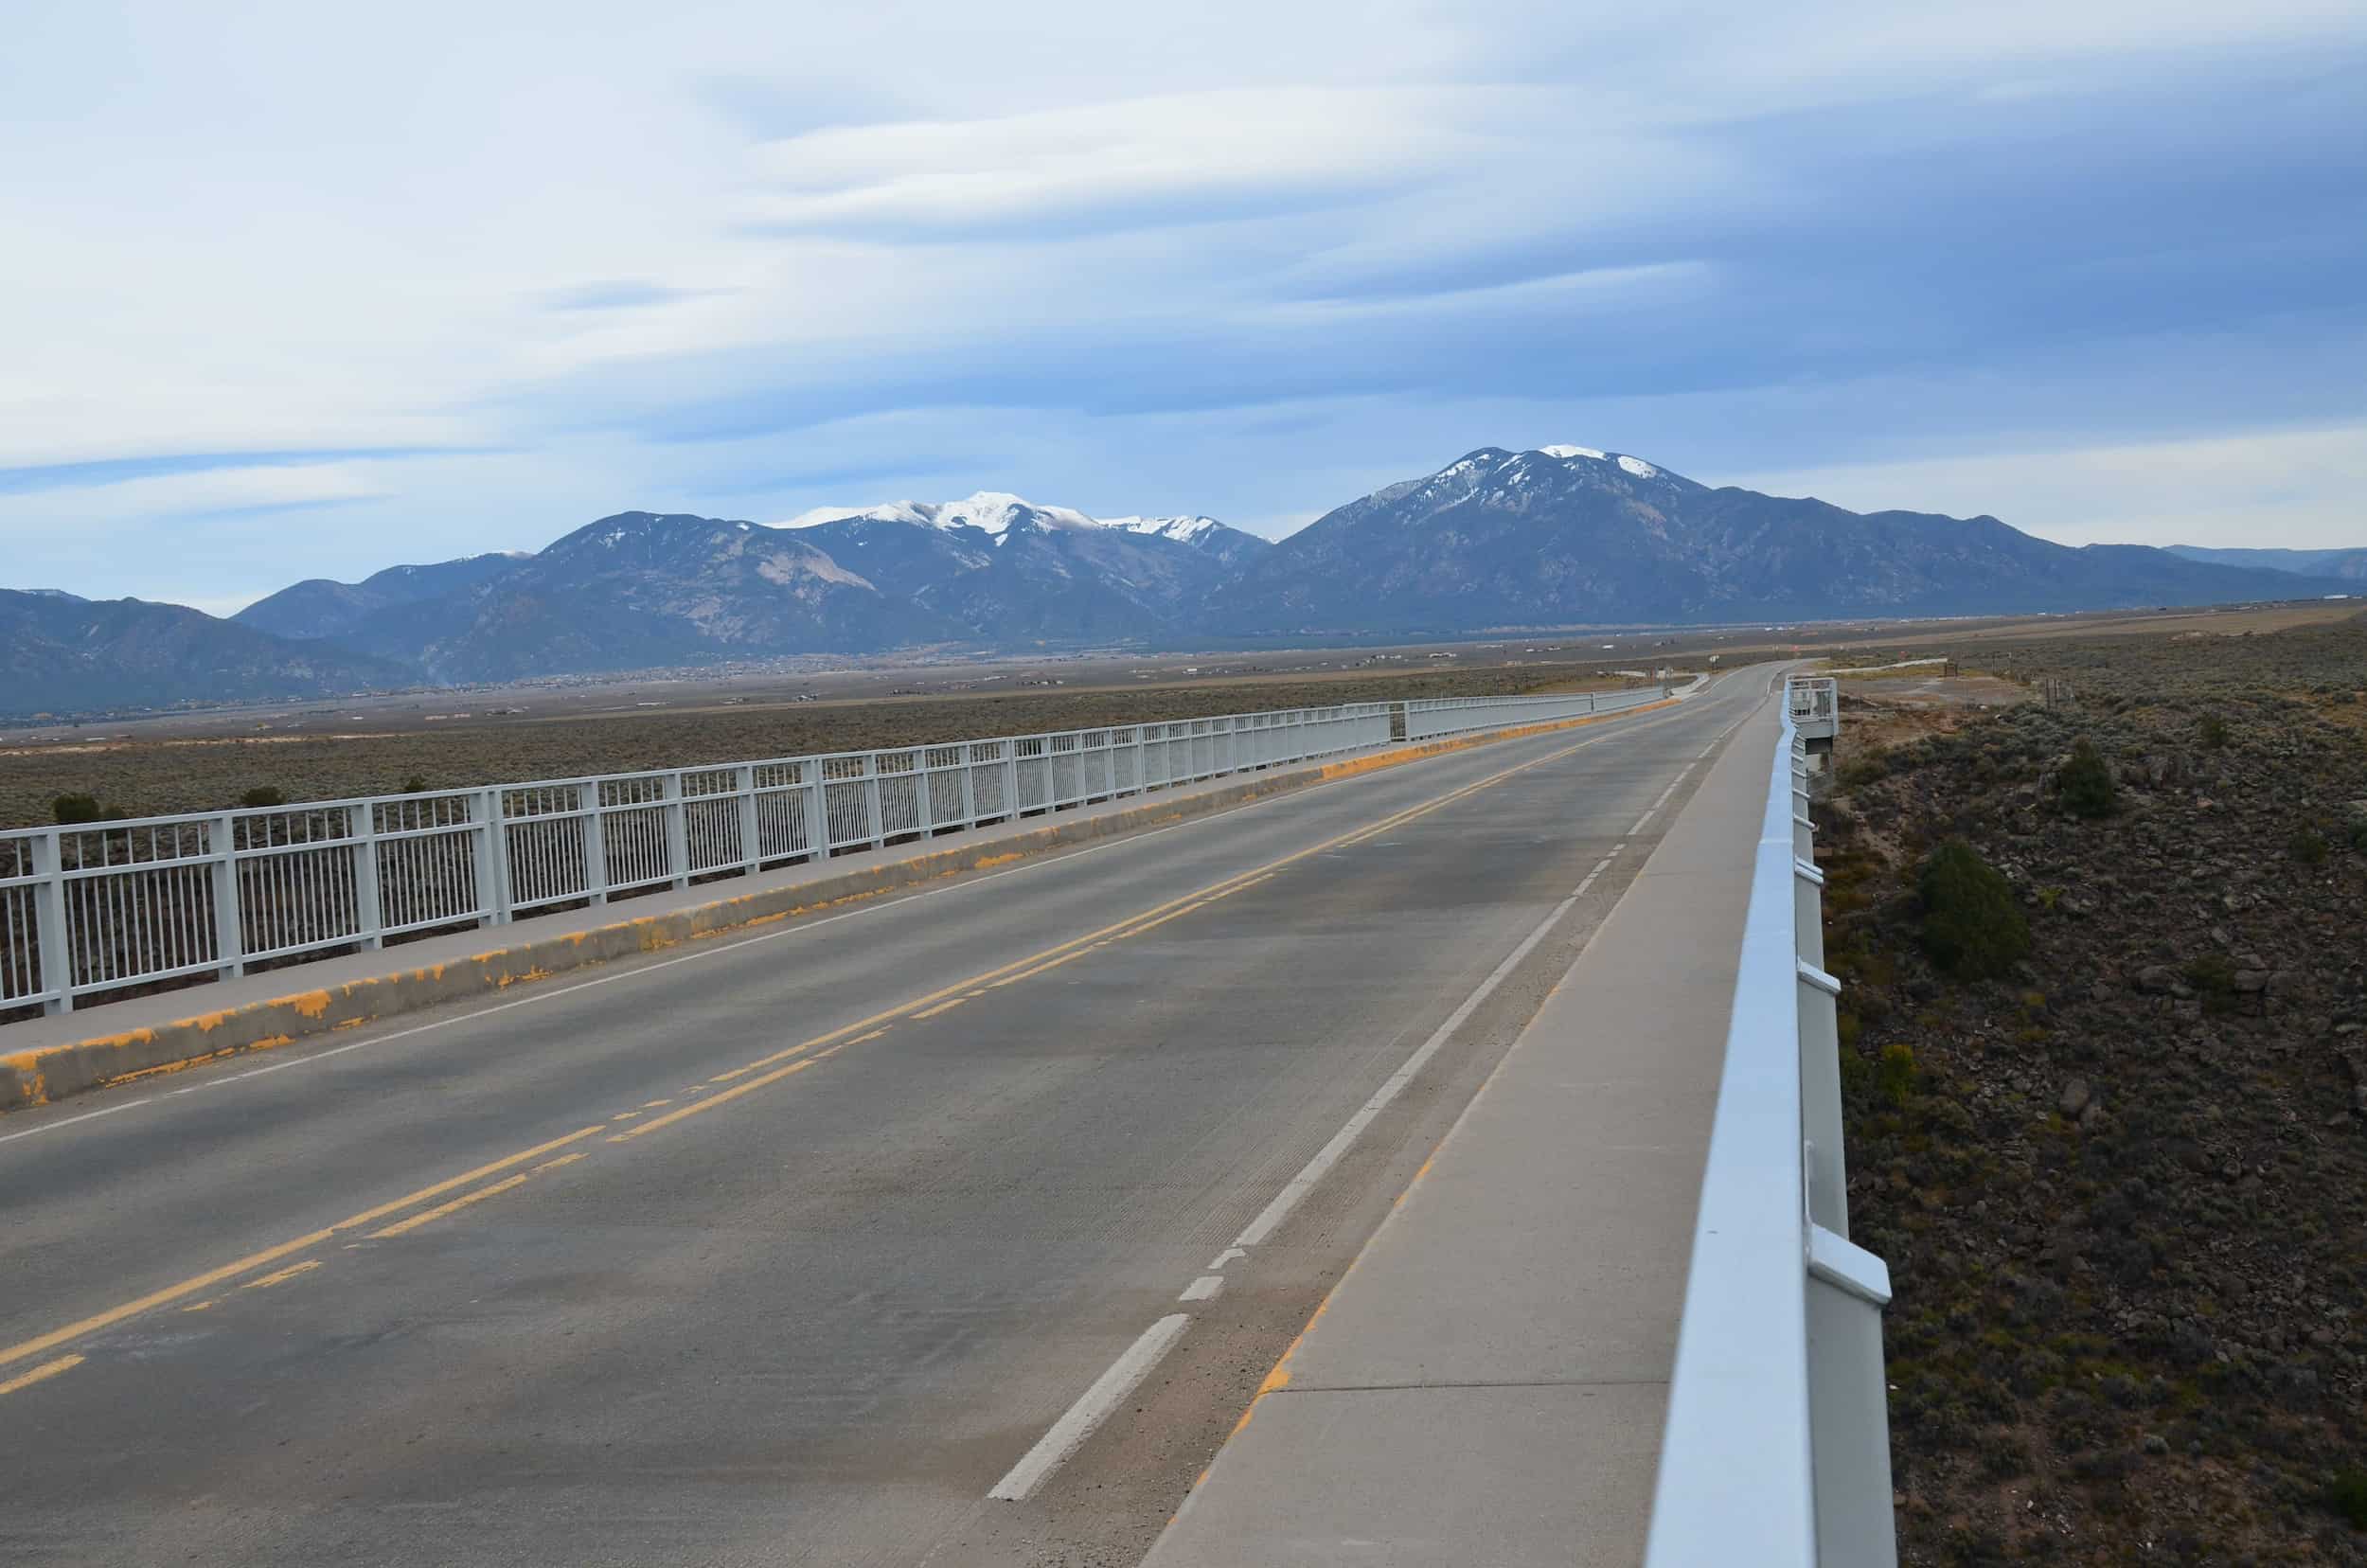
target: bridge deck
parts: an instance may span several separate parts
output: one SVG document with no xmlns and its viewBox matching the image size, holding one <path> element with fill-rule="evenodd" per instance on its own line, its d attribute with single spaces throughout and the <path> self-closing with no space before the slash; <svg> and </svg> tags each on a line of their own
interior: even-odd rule
<svg viewBox="0 0 2367 1568">
<path fill-rule="evenodd" d="M 1313 1568 L 1317 1565 L 1630 1564 L 1641 1561 L 1702 1167 L 1715 1104 L 1775 717 L 1771 707 L 1747 724 L 1583 953 L 1346 1274 L 1148 1559 L 1148 1568 Z"/>
</svg>

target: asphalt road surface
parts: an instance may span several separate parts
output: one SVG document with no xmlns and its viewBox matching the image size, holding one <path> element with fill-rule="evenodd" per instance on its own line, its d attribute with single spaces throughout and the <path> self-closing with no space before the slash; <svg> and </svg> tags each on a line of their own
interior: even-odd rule
<svg viewBox="0 0 2367 1568">
<path fill-rule="evenodd" d="M 1136 1563 L 1315 1307 L 1615 900 L 1767 681 L 1745 670 L 1678 708 L 1438 757 L 800 922 L 784 923 L 207 1069 L 0 1119 L 0 1560 L 29 1563 L 1038 1564 Z"/>
</svg>

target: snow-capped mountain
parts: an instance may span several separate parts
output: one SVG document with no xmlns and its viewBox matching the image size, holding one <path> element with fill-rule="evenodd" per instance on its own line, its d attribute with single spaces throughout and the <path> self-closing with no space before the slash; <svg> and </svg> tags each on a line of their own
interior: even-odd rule
<svg viewBox="0 0 2367 1568">
<path fill-rule="evenodd" d="M 453 682 L 688 664 L 800 652 L 868 653 L 933 644 L 996 649 L 1343 633 L 1465 633 L 1505 627 L 1991 613 L 2293 597 L 2353 589 L 2356 583 L 2194 561 L 2142 546 L 2065 547 L 2021 534 L 1993 518 L 1849 512 L 1826 503 L 1706 487 L 1643 457 L 1575 444 L 1519 452 L 1490 447 L 1341 507 L 1278 545 L 1201 516 L 1107 518 L 988 491 L 960 501 L 819 508 L 777 526 L 685 514 L 621 512 L 575 530 L 539 552 L 390 569 L 359 584 L 304 582 L 240 614 L 241 636 L 277 632 L 240 652 L 268 683 L 358 683 L 363 668 Z M 137 662 L 154 629 L 121 615 L 89 622 L 78 656 Z M 107 608 L 18 594 L 19 642 L 47 646 L 27 612 Z M 163 646 L 196 649 L 210 619 L 193 613 Z M 70 688 L 66 669 L 36 661 L 43 687 Z M 155 667 L 139 666 L 155 689 L 178 691 Z"/>
<path fill-rule="evenodd" d="M 973 529 L 998 541 L 1014 529 L 1061 530 L 1111 529 L 1185 543 L 1230 563 L 1253 557 L 1271 542 L 1203 515 L 1157 517 L 1133 516 L 1096 518 L 1071 508 L 1039 505 L 1008 492 L 981 491 L 964 500 L 937 503 L 897 501 L 860 509 L 827 506 L 810 509 L 777 526 L 797 530 L 851 520 L 923 526 L 948 531 Z"/>
<path fill-rule="evenodd" d="M 1857 514 L 1818 500 L 1777 498 L 1736 488 L 1712 489 L 1641 457 L 1572 444 L 1518 452 L 1483 447 L 1431 474 L 1393 485 L 1335 509 L 1253 561 L 1205 605 L 1204 626 L 1235 633 L 1458 631 L 1612 622 L 1671 623 L 1880 614 L 1953 615 L 2274 598 L 2300 593 L 2289 579 L 2200 564 L 2146 546 L 2065 546 L 2032 538 L 1987 515 L 1967 520 L 1901 511 Z"/>
<path fill-rule="evenodd" d="M 1074 508 L 1039 505 L 1005 492 L 981 492 L 965 500 L 941 503 L 900 501 L 857 510 L 820 507 L 782 526 L 881 585 L 988 639 L 1110 638 L 1143 634 L 1195 601 L 1246 556 L 1268 547 L 1267 542 L 1207 518 L 1095 518 Z"/>
</svg>

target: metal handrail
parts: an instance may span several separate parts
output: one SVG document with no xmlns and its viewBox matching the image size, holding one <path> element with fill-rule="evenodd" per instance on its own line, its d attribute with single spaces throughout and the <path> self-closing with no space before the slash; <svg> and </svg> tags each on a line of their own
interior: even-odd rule
<svg viewBox="0 0 2367 1568">
<path fill-rule="evenodd" d="M 1582 698 L 1495 699 L 1485 715 L 1440 716 L 1437 728 L 1405 729 L 1410 704 L 1356 704 L 505 784 L 0 832 L 0 1007 L 62 1012 L 106 992 L 194 974 L 240 975 L 250 962 L 324 956 L 436 928 L 497 924 L 559 906 L 849 852 L 1216 777 L 1384 745 L 1397 737 L 1464 733 L 1566 716 Z M 1621 706 L 1658 695 L 1614 693 Z"/>
<path fill-rule="evenodd" d="M 1701 1185 L 1646 1559 L 1647 1568 L 1722 1568 L 1744 1560 L 1767 1568 L 1893 1568 L 1895 1562 L 1880 1315 L 1891 1291 L 1883 1260 L 1848 1241 L 1836 1003 L 1841 985 L 1824 970 L 1820 874 L 1814 865 L 1806 751 L 1788 699 L 1771 766 L 1716 1113 Z"/>
</svg>

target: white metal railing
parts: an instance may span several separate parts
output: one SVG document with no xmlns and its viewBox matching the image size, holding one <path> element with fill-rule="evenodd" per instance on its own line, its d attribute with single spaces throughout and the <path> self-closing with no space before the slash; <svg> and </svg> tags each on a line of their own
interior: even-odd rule
<svg viewBox="0 0 2367 1568">
<path fill-rule="evenodd" d="M 1361 704 L 167 817 L 0 832 L 0 1009 L 41 1007 L 53 1014 L 130 987 L 196 975 L 236 976 L 252 963 L 382 946 L 388 938 L 433 928 L 498 923 L 558 906 L 854 850 L 1197 780 L 1388 744 L 1408 704 Z M 1503 699 L 1422 736 L 1500 727 L 1567 715 L 1573 698 Z"/>
<path fill-rule="evenodd" d="M 1611 712 L 1657 702 L 1673 693 L 1667 683 L 1622 690 L 1576 693 L 1564 696 L 1538 698 L 1492 697 L 1415 700 L 1405 702 L 1405 739 L 1432 739 L 1504 727 L 1511 722 L 1497 710 L 1509 707 L 1520 710 L 1520 722 L 1539 722 L 1600 712 Z M 1706 676 L 1695 676 L 1686 686 L 1672 688 L 1674 694 L 1688 694 L 1705 684 Z"/>
<path fill-rule="evenodd" d="M 1791 676 L 1786 682 L 1786 699 L 1789 719 L 1805 741 L 1828 740 L 1838 734 L 1838 680 L 1831 677 Z"/>
<path fill-rule="evenodd" d="M 1836 1004 L 1840 984 L 1824 971 L 1820 875 L 1813 864 L 1805 743 L 1789 699 L 1771 765 L 1722 1072 L 1699 1207 L 1646 1551 L 1646 1568 L 1721 1568 L 1743 1560 L 1768 1568 L 1891 1568 L 1896 1562 L 1880 1322 L 1891 1290 L 1883 1260 L 1848 1241 Z"/>
</svg>

